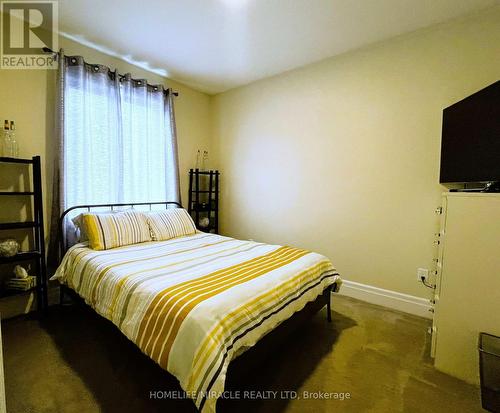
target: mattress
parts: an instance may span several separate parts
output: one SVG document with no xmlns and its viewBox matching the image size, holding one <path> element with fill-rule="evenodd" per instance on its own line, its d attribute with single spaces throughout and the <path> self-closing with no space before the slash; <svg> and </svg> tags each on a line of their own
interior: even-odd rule
<svg viewBox="0 0 500 413">
<path fill-rule="evenodd" d="M 75 291 L 97 312 L 112 322 L 147 355 L 179 380 L 181 387 L 201 411 L 208 412 L 214 411 L 217 398 L 223 393 L 226 370 L 231 359 L 253 345 L 262 337 L 320 295 L 326 287 L 341 281 L 331 262 L 322 255 L 298 248 L 238 240 L 214 234 L 198 233 L 193 235 L 160 242 L 149 242 L 102 251 L 91 250 L 86 244 L 78 244 L 69 249 L 53 277 Z"/>
</svg>

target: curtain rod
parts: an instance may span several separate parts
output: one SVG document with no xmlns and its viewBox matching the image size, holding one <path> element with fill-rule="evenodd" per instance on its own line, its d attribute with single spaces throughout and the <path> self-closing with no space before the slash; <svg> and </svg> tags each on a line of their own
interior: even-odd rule
<svg viewBox="0 0 500 413">
<path fill-rule="evenodd" d="M 46 53 L 50 53 L 55 55 L 59 57 L 59 52 L 54 51 L 51 49 L 47 47 L 43 47 L 42 50 Z M 175 91 L 172 91 L 172 94 L 177 97 L 178 95 L 179 97 L 179 92 Z M 125 75 L 117 74 L 121 77 L 125 77 Z"/>
</svg>

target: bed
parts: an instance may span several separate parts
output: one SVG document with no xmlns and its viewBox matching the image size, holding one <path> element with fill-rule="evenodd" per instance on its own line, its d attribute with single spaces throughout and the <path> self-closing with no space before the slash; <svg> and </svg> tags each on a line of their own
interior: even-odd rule
<svg viewBox="0 0 500 413">
<path fill-rule="evenodd" d="M 76 293 L 99 314 L 109 320 L 144 353 L 178 379 L 186 395 L 192 399 L 199 410 L 205 412 L 215 411 L 216 401 L 224 390 L 225 378 L 229 363 L 283 323 L 315 303 L 317 308 L 327 306 L 330 321 L 330 292 L 339 288 L 341 281 L 331 262 L 324 256 L 303 249 L 241 240 L 197 231 L 193 234 L 164 241 L 152 241 L 100 251 L 89 248 L 88 243 L 78 243 L 69 247 L 63 235 L 61 243 L 64 256 L 53 278 Z M 66 214 L 79 208 L 107 207 L 114 208 L 125 204 L 72 207 L 61 216 L 61 228 Z M 172 202 L 146 204 L 162 204 L 168 206 Z M 145 204 L 126 204 L 133 206 Z"/>
</svg>

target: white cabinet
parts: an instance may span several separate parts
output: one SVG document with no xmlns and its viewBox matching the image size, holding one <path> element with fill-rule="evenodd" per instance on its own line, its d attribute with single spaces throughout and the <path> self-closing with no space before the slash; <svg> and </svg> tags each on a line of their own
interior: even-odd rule
<svg viewBox="0 0 500 413">
<path fill-rule="evenodd" d="M 435 366 L 440 370 L 471 383 L 479 384 L 478 351 L 477 352 L 478 332 L 483 331 L 500 336 L 500 194 L 445 193 L 443 197 L 443 213 L 439 238 L 440 245 L 438 257 L 436 299 L 433 332 L 432 353 L 435 358 Z"/>
</svg>

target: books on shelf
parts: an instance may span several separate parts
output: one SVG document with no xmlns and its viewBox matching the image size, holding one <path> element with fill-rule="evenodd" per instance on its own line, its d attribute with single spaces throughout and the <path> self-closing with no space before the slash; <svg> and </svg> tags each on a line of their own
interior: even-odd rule
<svg viewBox="0 0 500 413">
<path fill-rule="evenodd" d="M 34 276 L 29 276 L 26 278 L 13 278 L 9 279 L 6 283 L 6 287 L 8 290 L 23 291 L 27 291 L 35 287 L 36 287 L 36 277 Z"/>
</svg>

